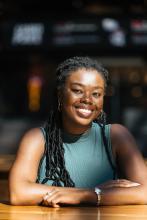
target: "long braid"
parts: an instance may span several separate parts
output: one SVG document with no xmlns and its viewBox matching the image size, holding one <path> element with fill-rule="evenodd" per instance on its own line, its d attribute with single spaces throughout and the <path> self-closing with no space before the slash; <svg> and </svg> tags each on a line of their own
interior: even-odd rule
<svg viewBox="0 0 147 220">
<path fill-rule="evenodd" d="M 113 179 L 115 179 L 117 174 L 116 168 L 114 164 L 110 155 L 110 149 L 109 151 L 108 141 L 106 137 L 105 129 L 106 123 L 106 113 L 103 111 L 102 111 L 99 117 L 96 119 L 94 121 L 99 124 L 100 128 L 101 128 L 101 132 L 104 145 L 106 152 L 107 157 L 110 164 L 112 168 L 113 172 Z"/>
<path fill-rule="evenodd" d="M 47 122 L 44 127 L 46 135 L 46 176 L 43 180 L 42 183 L 46 183 L 48 180 L 52 180 L 53 181 L 52 185 L 57 186 L 61 186 L 74 187 L 74 184 L 70 177 L 70 176 L 67 170 L 66 170 L 64 158 L 64 151 L 62 139 L 61 135 L 61 131 L 59 119 L 58 112 L 54 110 L 51 110 L 49 116 L 49 118 Z"/>
</svg>

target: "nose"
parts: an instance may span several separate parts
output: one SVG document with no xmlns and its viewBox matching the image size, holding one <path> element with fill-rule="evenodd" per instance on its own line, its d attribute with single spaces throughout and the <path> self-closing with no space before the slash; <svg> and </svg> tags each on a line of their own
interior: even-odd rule
<svg viewBox="0 0 147 220">
<path fill-rule="evenodd" d="M 81 97 L 81 102 L 88 104 L 92 104 L 92 98 L 90 94 L 88 93 L 84 93 L 82 99 Z"/>
</svg>

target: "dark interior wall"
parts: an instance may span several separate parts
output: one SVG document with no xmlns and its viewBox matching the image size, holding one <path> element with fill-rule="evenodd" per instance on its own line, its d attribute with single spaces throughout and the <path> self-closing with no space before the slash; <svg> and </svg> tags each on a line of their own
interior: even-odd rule
<svg viewBox="0 0 147 220">
<path fill-rule="evenodd" d="M 110 71 L 111 84 L 108 95 L 105 99 L 105 110 L 108 115 L 108 122 L 120 122 L 126 125 L 136 135 L 134 128 L 135 121 L 132 115 L 136 118 L 140 132 L 137 137 L 140 146 L 146 154 L 146 143 L 145 139 L 146 132 L 145 128 L 147 123 L 146 123 L 144 111 L 146 110 L 146 76 L 147 40 L 147 34 L 146 1 L 92 1 L 88 0 L 58 1 L 51 2 L 47 5 L 46 1 L 21 1 L 15 0 L 13 1 L 8 0 L 4 1 L 0 1 L 0 75 L 0 101 L 1 105 L 0 112 L 0 153 L 12 153 L 16 152 L 20 138 L 26 130 L 32 127 L 40 126 L 47 117 L 53 97 L 53 92 L 55 69 L 58 63 L 68 57 L 78 55 L 88 55 L 98 59 L 102 57 L 102 62 L 107 57 L 109 60 L 109 64 L 104 62 Z M 23 45 L 20 43 L 16 45 L 12 44 L 12 39 L 15 27 L 19 24 L 25 32 L 21 32 L 21 36 L 25 39 L 32 34 L 32 25 L 30 29 L 23 29 L 26 24 L 34 24 L 38 23 L 42 25 L 45 29 L 45 34 L 40 45 Z M 42 81 L 40 108 L 36 111 L 30 111 L 28 103 L 28 81 L 33 74 L 39 76 Z M 105 23 L 112 25 L 117 23 L 118 29 L 113 32 L 104 31 L 102 23 L 106 17 Z M 126 44 L 117 46 L 110 41 L 113 37 L 122 43 L 124 38 L 126 39 Z M 135 72 L 139 76 L 139 80 L 135 82 L 130 80 L 131 76 Z M 140 66 L 136 68 L 136 57 L 142 60 Z M 119 58 L 125 61 L 116 67 L 117 59 L 114 58 Z M 127 65 L 127 61 L 129 56 L 135 62 Z M 131 39 L 137 39 L 138 45 L 133 44 Z M 63 24 L 62 32 L 57 32 L 57 27 L 61 29 Z M 90 32 L 92 26 L 95 28 L 93 32 Z M 85 28 L 90 27 L 88 31 Z M 79 28 L 82 23 L 81 29 Z"/>
</svg>

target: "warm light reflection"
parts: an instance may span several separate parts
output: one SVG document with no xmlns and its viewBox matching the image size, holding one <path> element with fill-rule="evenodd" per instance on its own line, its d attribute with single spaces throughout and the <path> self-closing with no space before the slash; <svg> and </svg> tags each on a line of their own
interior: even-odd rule
<svg viewBox="0 0 147 220">
<path fill-rule="evenodd" d="M 140 86 L 136 86 L 134 87 L 133 87 L 131 91 L 131 95 L 136 98 L 137 98 L 141 97 L 143 92 L 142 93 L 142 88 Z"/>
<path fill-rule="evenodd" d="M 147 71 L 144 75 L 144 77 L 143 81 L 146 85 L 147 83 Z"/>
<path fill-rule="evenodd" d="M 15 206 L 11 206 L 11 210 L 9 212 L 9 220 L 53 220 L 90 220 L 88 219 L 97 220 L 101 220 L 101 213 L 99 208 L 97 207 L 65 207 L 53 208 L 49 207 L 29 206 L 20 206 L 22 207 Z M 3 215 L 4 218 L 2 219 L 7 219 L 6 216 L 7 215 Z"/>
<path fill-rule="evenodd" d="M 31 77 L 30 77 L 27 84 L 28 94 L 28 102 L 29 110 L 33 112 L 35 112 L 39 111 L 40 107 L 41 94 L 42 86 L 42 81 L 40 77 L 38 76 L 33 76 Z"/>
<path fill-rule="evenodd" d="M 140 77 L 141 77 L 139 72 L 131 72 L 129 76 L 130 82 L 133 83 L 138 83 L 140 81 Z"/>
</svg>

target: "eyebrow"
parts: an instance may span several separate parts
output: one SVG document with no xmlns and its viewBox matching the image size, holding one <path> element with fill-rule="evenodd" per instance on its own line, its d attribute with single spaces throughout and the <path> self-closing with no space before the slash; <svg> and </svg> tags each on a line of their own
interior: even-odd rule
<svg viewBox="0 0 147 220">
<path fill-rule="evenodd" d="M 76 83 L 71 83 L 71 85 L 76 85 L 84 87 L 84 86 L 86 86 L 81 83 L 78 83 L 74 82 Z M 92 87 L 95 89 L 103 89 L 103 87 L 97 86 Z"/>
</svg>

